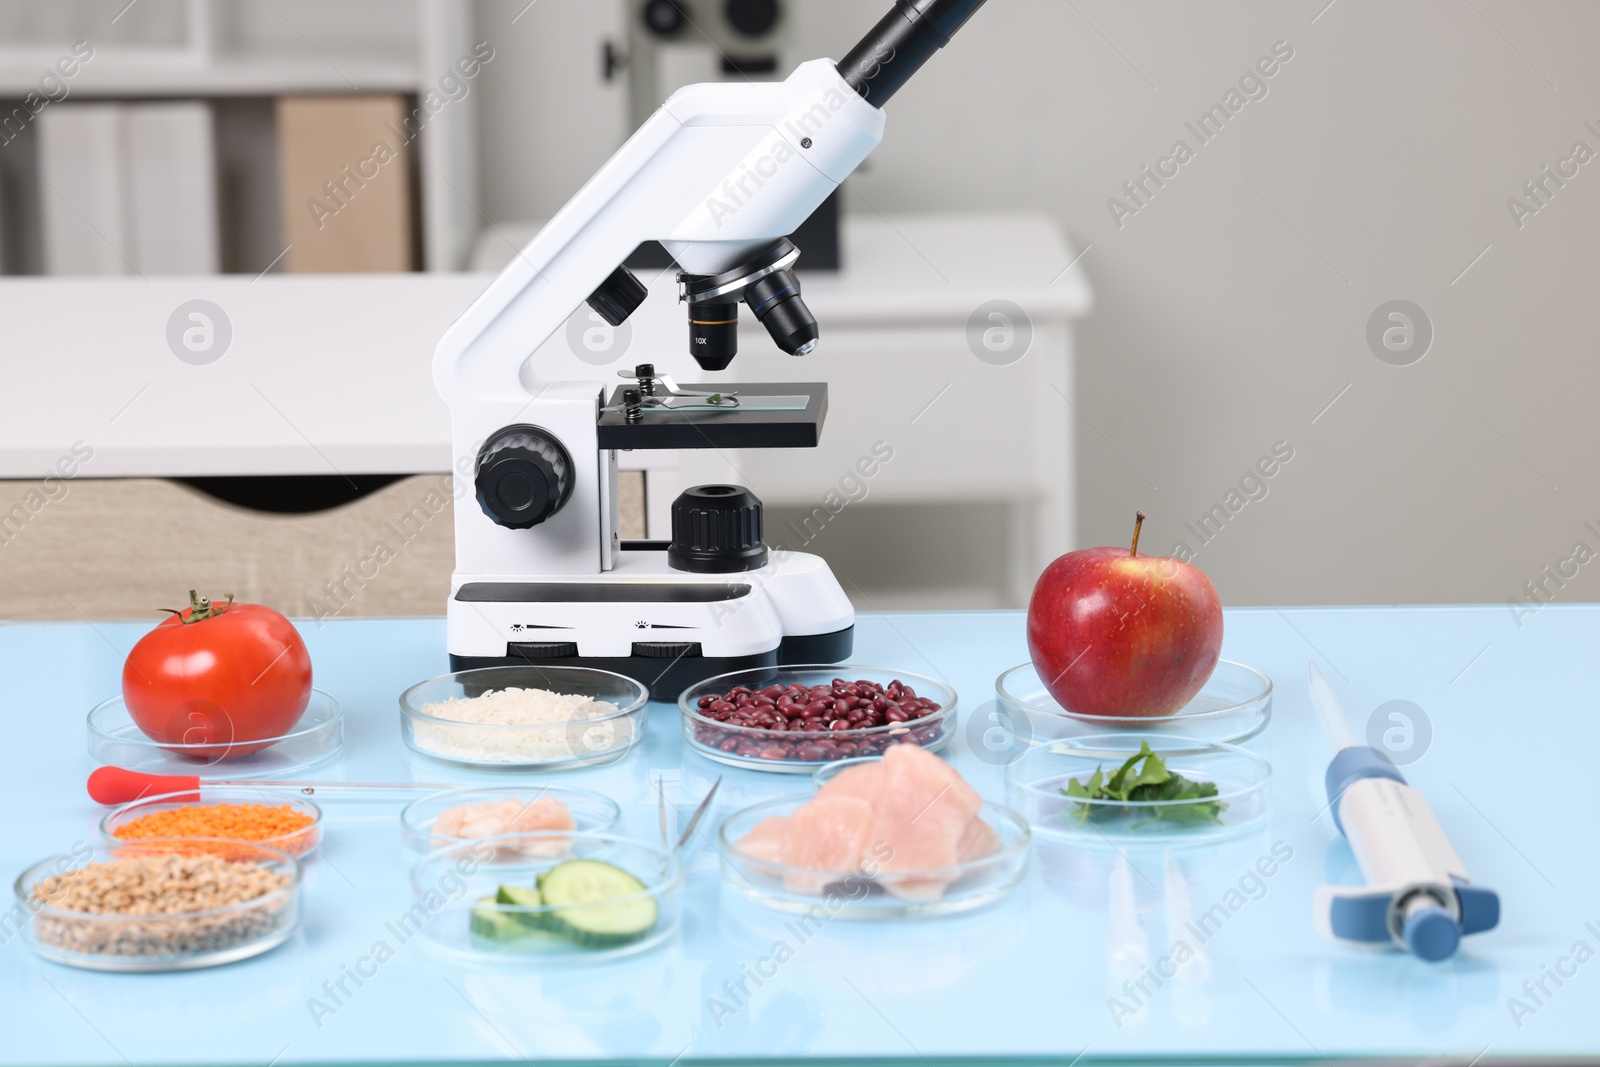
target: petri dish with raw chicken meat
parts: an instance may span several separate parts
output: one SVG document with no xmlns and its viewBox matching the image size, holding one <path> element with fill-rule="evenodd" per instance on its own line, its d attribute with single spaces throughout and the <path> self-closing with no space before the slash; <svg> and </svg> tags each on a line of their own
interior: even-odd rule
<svg viewBox="0 0 1600 1067">
<path fill-rule="evenodd" d="M 1031 835 L 1026 821 L 1008 809 L 984 800 L 947 761 L 914 745 L 896 745 L 878 757 L 837 762 L 818 771 L 816 792 L 757 804 L 730 815 L 719 831 L 725 885 L 756 904 L 818 918 L 871 919 L 929 917 L 971 910 L 991 904 L 1013 889 L 1027 872 Z"/>
</svg>

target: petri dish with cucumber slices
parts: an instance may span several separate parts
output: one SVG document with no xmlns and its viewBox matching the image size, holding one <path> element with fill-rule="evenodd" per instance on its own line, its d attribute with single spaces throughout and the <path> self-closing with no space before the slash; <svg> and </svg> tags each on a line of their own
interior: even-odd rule
<svg viewBox="0 0 1600 1067">
<path fill-rule="evenodd" d="M 411 925 L 436 950 L 471 961 L 519 964 L 578 964 L 599 962 L 646 951 L 672 939 L 681 925 L 683 872 L 675 856 L 667 850 L 610 833 L 542 831 L 483 838 L 439 849 L 422 858 L 412 869 L 413 906 L 399 925 Z"/>
</svg>

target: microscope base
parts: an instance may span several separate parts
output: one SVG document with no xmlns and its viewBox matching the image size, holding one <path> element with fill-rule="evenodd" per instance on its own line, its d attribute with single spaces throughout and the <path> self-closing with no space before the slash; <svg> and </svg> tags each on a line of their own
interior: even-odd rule
<svg viewBox="0 0 1600 1067">
<path fill-rule="evenodd" d="M 665 546 L 651 543 L 623 548 L 616 567 L 602 575 L 456 574 L 447 613 L 447 646 L 453 670 L 506 665 L 584 666 L 622 673 L 649 686 L 653 699 L 675 701 L 683 688 L 718 674 L 765 666 L 833 663 L 847 659 L 853 648 L 855 612 L 827 564 L 816 555 L 775 550 L 767 564 L 755 570 L 722 574 L 692 574 L 670 567 Z"/>
<path fill-rule="evenodd" d="M 827 664 L 845 661 L 852 653 L 854 626 L 833 633 L 784 638 L 776 648 L 768 652 L 745 656 L 711 657 L 685 655 L 674 659 L 642 656 L 606 657 L 516 655 L 499 657 L 450 655 L 451 671 L 460 671 L 499 666 L 584 667 L 608 671 L 634 678 L 649 688 L 652 700 L 673 703 L 683 690 L 709 677 L 740 670 L 774 666 Z"/>
</svg>

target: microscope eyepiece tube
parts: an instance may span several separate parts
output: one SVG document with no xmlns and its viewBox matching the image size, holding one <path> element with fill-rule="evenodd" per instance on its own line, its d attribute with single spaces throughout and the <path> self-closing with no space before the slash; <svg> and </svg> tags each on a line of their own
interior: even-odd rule
<svg viewBox="0 0 1600 1067">
<path fill-rule="evenodd" d="M 837 64 L 840 75 L 868 102 L 880 108 L 960 29 L 986 0 L 896 0 L 896 6 Z"/>
</svg>

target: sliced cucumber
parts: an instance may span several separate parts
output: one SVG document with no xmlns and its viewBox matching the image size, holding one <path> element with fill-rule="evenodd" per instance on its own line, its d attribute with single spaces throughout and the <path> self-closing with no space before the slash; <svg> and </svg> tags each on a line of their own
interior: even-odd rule
<svg viewBox="0 0 1600 1067">
<path fill-rule="evenodd" d="M 545 903 L 539 889 L 532 887 L 525 887 L 501 885 L 495 898 L 496 903 L 515 907 L 538 908 Z M 526 929 L 543 929 L 546 924 L 546 916 L 537 912 L 510 912 L 502 914 L 508 919 Z"/>
<path fill-rule="evenodd" d="M 533 887 L 526 887 L 501 885 L 495 898 L 497 903 L 515 906 L 530 907 L 540 907 L 544 902 L 540 889 Z"/>
<path fill-rule="evenodd" d="M 480 899 L 471 911 L 469 923 L 470 934 L 494 941 L 509 941 L 527 936 L 532 931 L 514 916 L 502 911 L 496 906 L 499 902 L 496 896 L 488 896 Z"/>
<path fill-rule="evenodd" d="M 538 877 L 538 889 L 544 904 L 550 907 L 551 928 L 581 946 L 592 948 L 611 948 L 641 939 L 653 929 L 659 917 L 657 900 L 647 895 L 647 887 L 628 872 L 603 861 L 579 859 L 562 862 Z"/>
</svg>

